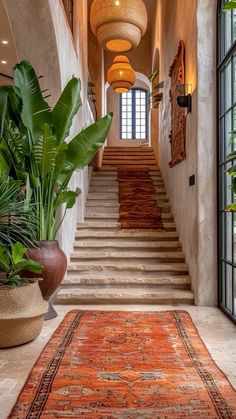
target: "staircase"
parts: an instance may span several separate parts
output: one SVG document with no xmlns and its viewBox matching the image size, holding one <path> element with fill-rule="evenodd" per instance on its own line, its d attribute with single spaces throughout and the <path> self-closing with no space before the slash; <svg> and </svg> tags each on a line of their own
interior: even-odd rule
<svg viewBox="0 0 236 419">
<path fill-rule="evenodd" d="M 125 304 L 194 304 L 194 296 L 191 290 L 191 280 L 181 247 L 160 171 L 159 172 L 153 151 L 150 147 L 127 148 L 114 147 L 105 149 L 102 168 L 93 173 L 86 206 L 86 215 L 84 223 L 78 225 L 73 250 L 68 267 L 67 275 L 56 297 L 57 304 Z M 151 177 L 155 186 L 163 224 L 165 231 L 120 229 L 119 218 L 119 206 L 117 172 L 117 167 L 122 165 L 136 167 L 149 167 Z"/>
</svg>

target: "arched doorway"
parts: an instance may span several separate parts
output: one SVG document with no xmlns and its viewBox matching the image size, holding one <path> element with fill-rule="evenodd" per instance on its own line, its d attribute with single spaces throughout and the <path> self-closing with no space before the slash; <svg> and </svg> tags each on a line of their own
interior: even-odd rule
<svg viewBox="0 0 236 419">
<path fill-rule="evenodd" d="M 106 96 L 106 110 L 113 112 L 113 121 L 111 129 L 109 133 L 107 144 L 109 146 L 138 146 L 149 143 L 151 137 L 149 97 L 150 93 L 150 83 L 148 78 L 142 73 L 136 72 L 136 82 L 133 88 L 128 93 L 120 94 L 115 93 L 113 89 L 107 85 Z"/>
</svg>

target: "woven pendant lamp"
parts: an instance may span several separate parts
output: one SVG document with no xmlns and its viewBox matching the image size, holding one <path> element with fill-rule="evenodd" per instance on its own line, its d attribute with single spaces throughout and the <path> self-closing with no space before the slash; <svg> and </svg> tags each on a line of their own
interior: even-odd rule
<svg viewBox="0 0 236 419">
<path fill-rule="evenodd" d="M 113 63 L 107 74 L 107 80 L 108 82 L 117 93 L 124 93 L 128 91 L 135 83 L 136 79 L 136 75 L 134 70 L 130 64 L 129 59 L 125 56 L 119 55 L 114 58 Z"/>
<path fill-rule="evenodd" d="M 94 0 L 91 8 L 90 19 L 91 27 L 93 32 L 104 49 L 115 52 L 125 52 L 137 47 L 142 37 L 145 33 L 147 28 L 147 12 L 143 0 Z"/>
</svg>

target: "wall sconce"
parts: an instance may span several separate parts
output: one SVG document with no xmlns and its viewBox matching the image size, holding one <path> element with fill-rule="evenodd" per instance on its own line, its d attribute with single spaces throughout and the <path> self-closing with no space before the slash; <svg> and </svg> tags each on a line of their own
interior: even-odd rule
<svg viewBox="0 0 236 419">
<path fill-rule="evenodd" d="M 176 97 L 177 104 L 179 107 L 187 109 L 186 110 L 186 114 L 191 113 L 192 107 L 192 97 L 191 93 L 192 87 L 190 84 L 180 84 L 179 83 L 178 88 L 180 95 Z"/>
</svg>

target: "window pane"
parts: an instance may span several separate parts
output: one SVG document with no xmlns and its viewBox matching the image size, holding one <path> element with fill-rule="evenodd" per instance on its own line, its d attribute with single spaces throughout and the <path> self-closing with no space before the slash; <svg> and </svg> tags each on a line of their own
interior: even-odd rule
<svg viewBox="0 0 236 419">
<path fill-rule="evenodd" d="M 225 12 L 225 52 L 227 52 L 230 47 L 232 42 L 231 35 L 231 11 L 227 11 L 229 12 Z"/>
<path fill-rule="evenodd" d="M 225 72 L 225 110 L 229 109 L 232 103 L 232 90 L 231 73 L 231 60 L 226 67 Z"/>
<path fill-rule="evenodd" d="M 128 93 L 120 94 L 121 106 L 121 112 L 120 116 L 121 120 L 120 122 L 121 130 L 121 138 L 124 139 L 145 139 L 147 132 L 146 128 L 147 108 L 146 99 L 147 95 L 146 91 L 137 89 L 131 89 Z"/>
</svg>

